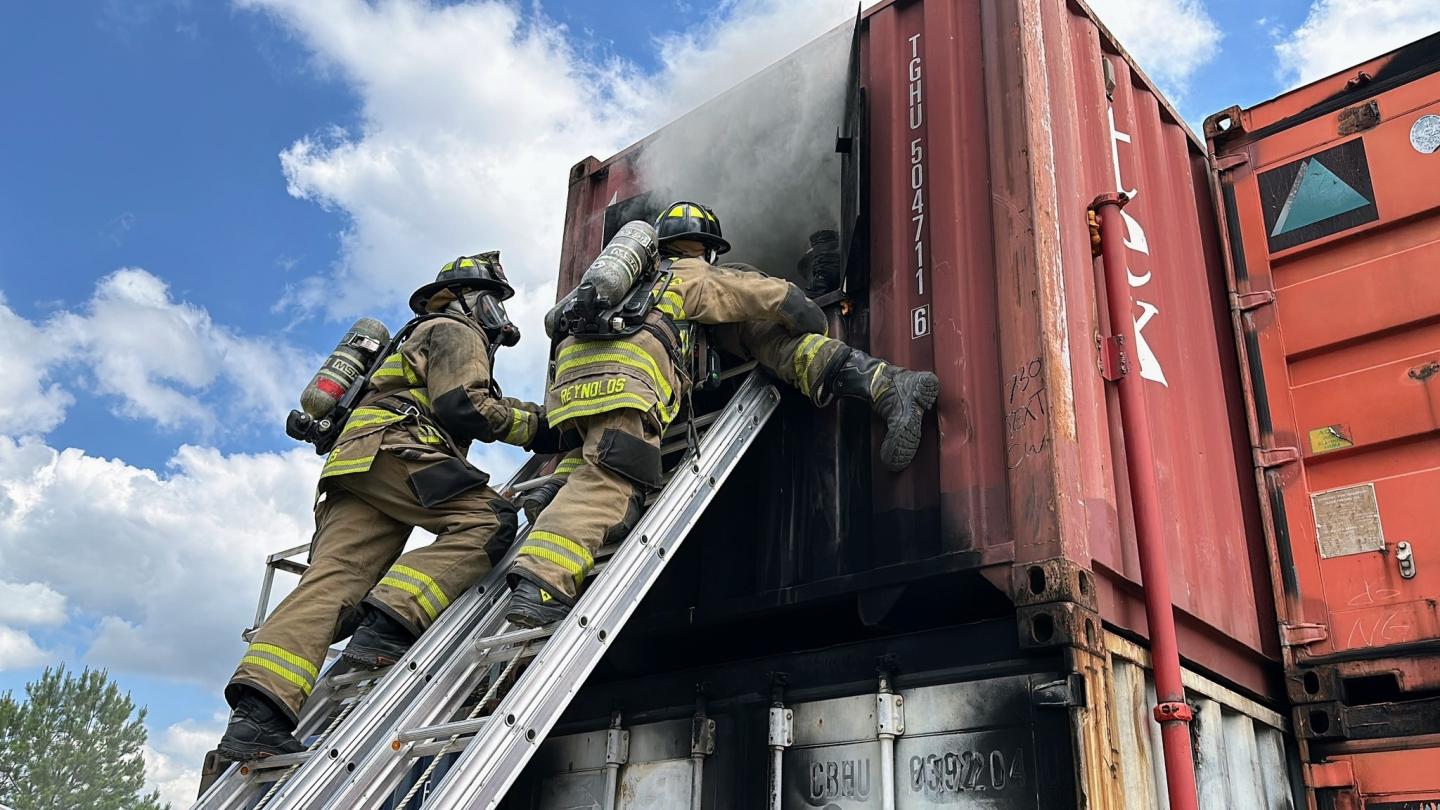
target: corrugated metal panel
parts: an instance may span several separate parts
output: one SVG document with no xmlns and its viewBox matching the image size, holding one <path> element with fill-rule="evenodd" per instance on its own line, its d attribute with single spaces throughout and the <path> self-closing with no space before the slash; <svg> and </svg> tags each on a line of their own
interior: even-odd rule
<svg viewBox="0 0 1440 810">
<path fill-rule="evenodd" d="M 978 570 L 1024 608 L 1045 612 L 1044 599 L 1078 606 L 1093 627 L 1098 617 L 1137 633 L 1145 633 L 1117 409 L 1099 369 L 1096 339 L 1104 334 L 1086 216 L 1092 198 L 1120 187 L 1138 194 L 1128 208 L 1135 313 L 1145 345 L 1133 348 L 1130 367 L 1146 377 L 1157 451 L 1152 463 L 1168 506 L 1166 532 L 1182 654 L 1257 692 L 1271 691 L 1266 661 L 1278 654 L 1244 429 L 1243 406 L 1202 152 L 1174 113 L 1082 4 L 1053 0 L 897 0 L 868 9 L 861 23 L 859 75 L 867 124 L 856 151 L 867 169 L 848 315 L 836 315 L 831 331 L 904 365 L 939 370 L 943 388 L 934 431 L 913 467 L 899 476 L 874 471 L 852 438 L 869 419 L 849 405 L 816 413 L 801 403 L 786 412 L 786 429 L 768 434 L 775 450 L 739 480 L 771 481 L 734 498 L 722 525 L 701 524 L 719 538 L 688 570 L 692 579 L 667 593 L 691 621 L 708 610 L 750 610 L 897 585 L 958 570 Z M 606 161 L 585 160 L 573 170 L 561 280 L 571 283 L 601 244 L 606 219 L 643 195 L 646 155 L 672 131 L 698 131 L 683 121 Z M 772 94 L 797 84 L 765 75 L 717 101 L 715 109 L 785 108 Z M 800 188 L 768 177 L 744 191 L 757 207 L 782 207 L 792 193 L 840 195 L 839 189 Z M 1030 568 L 1047 565 L 1089 591 L 1028 590 Z M 816 75 L 782 62 L 777 76 Z M 791 274 L 793 258 L 763 270 Z M 803 228 L 793 228 L 794 252 L 803 250 Z M 724 134 L 749 144 L 738 123 Z M 843 60 L 831 60 L 836 79 L 843 78 Z"/>
<path fill-rule="evenodd" d="M 1205 808 L 1253 808 L 1257 810 L 1294 810 L 1297 806 L 1294 796 L 1295 773 L 1286 746 L 1286 720 L 1280 715 L 1188 670 L 1182 673 L 1188 700 L 1195 714 L 1192 733 L 1199 806 Z M 1114 725 L 1118 739 L 1117 760 L 1123 786 L 1123 807 L 1138 810 L 1168 808 L 1158 723 L 1154 721 L 1155 692 L 1146 651 L 1111 634 L 1107 639 L 1114 682 Z"/>
<path fill-rule="evenodd" d="M 1296 711 L 1304 737 L 1358 739 L 1440 732 L 1440 707 L 1433 701 L 1395 702 L 1440 688 L 1439 531 L 1433 514 L 1440 481 L 1440 280 L 1440 185 L 1421 179 L 1440 176 L 1440 34 L 1249 110 L 1229 110 L 1206 122 L 1219 168 L 1218 185 L 1230 241 L 1230 261 L 1249 373 L 1255 441 L 1274 462 L 1264 472 L 1281 617 L 1294 644 L 1287 659 L 1292 699 L 1310 704 Z"/>
<path fill-rule="evenodd" d="M 903 810 L 977 806 L 997 810 L 1039 810 L 1081 806 L 1104 810 L 1142 810 L 1167 807 L 1157 725 L 1151 715 L 1154 693 L 1145 649 L 1107 632 L 1099 675 L 1082 699 L 1060 672 L 1042 672 L 936 683 L 897 691 L 903 724 L 891 751 L 893 804 L 886 804 L 886 772 L 876 692 L 785 704 L 793 714 L 793 742 L 784 750 L 780 777 L 782 806 L 788 810 L 855 810 L 888 806 Z M 1280 715 L 1188 669 L 1184 674 L 1187 698 L 1197 713 L 1193 728 L 1200 807 L 1254 810 L 1295 810 L 1297 774 Z M 704 763 L 705 808 L 759 807 L 768 776 L 766 708 L 728 702 L 718 719 L 715 754 Z M 633 726 L 629 761 L 621 767 L 617 807 L 686 807 L 689 800 L 689 722 L 673 720 Z M 543 743 L 522 784 L 538 810 L 603 807 L 604 731 L 555 737 Z M 1095 712 L 1104 711 L 1106 765 L 1098 772 L 1084 767 L 1065 727 L 1099 722 Z M 631 704 L 628 710 L 651 715 L 663 707 Z M 1084 706 L 1066 706 L 1066 698 L 1083 701 Z M 913 676 L 933 681 L 935 675 L 921 672 Z"/>
</svg>

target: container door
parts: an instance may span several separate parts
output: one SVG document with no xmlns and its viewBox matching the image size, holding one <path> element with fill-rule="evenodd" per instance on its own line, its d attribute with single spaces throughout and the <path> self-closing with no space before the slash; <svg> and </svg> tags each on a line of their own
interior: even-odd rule
<svg viewBox="0 0 1440 810">
<path fill-rule="evenodd" d="M 1256 465 L 1267 488 L 1276 548 L 1274 567 L 1283 587 L 1283 638 L 1295 652 L 1295 662 L 1335 665 L 1295 682 L 1305 690 L 1296 699 L 1370 701 L 1440 686 L 1440 665 L 1391 663 L 1373 673 L 1355 662 L 1439 650 L 1440 524 L 1433 515 L 1440 493 L 1440 222 L 1440 74 L 1431 73 L 1338 108 L 1317 104 L 1252 134 L 1216 138 L 1221 198 L 1230 239 L 1237 308 L 1245 342 L 1257 435 Z"/>
</svg>

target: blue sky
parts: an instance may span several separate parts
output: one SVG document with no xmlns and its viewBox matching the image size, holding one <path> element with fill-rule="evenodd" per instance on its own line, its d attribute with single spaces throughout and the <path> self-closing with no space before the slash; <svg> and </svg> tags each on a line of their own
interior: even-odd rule
<svg viewBox="0 0 1440 810">
<path fill-rule="evenodd" d="M 555 2 L 515 4 L 334 0 L 57 0 L 6 4 L 0 14 L 0 223 L 0 377 L 23 381 L 0 408 L 0 596 L 21 607 L 0 608 L 0 689 L 18 688 L 51 661 L 108 666 L 150 709 L 158 784 L 180 797 L 217 729 L 218 686 L 233 662 L 238 632 L 252 609 L 261 553 L 306 538 L 314 459 L 284 437 L 280 419 L 317 362 L 352 318 L 369 313 L 400 323 L 405 294 L 453 255 L 500 246 L 522 290 L 515 308 L 530 324 L 550 299 L 566 169 L 585 154 L 607 155 L 854 12 L 844 0 L 741 0 L 712 4 Z M 1249 105 L 1435 29 L 1440 17 L 1428 4 L 1398 0 L 1209 0 L 1096 0 L 1095 6 L 1193 123 L 1230 104 Z M 508 362 L 514 374 L 537 367 L 534 339 Z M 675 60 L 700 66 L 701 82 L 675 79 Z M 525 380 L 518 393 L 537 397 L 539 380 Z M 482 460 L 504 467 L 515 456 L 490 454 Z"/>
</svg>

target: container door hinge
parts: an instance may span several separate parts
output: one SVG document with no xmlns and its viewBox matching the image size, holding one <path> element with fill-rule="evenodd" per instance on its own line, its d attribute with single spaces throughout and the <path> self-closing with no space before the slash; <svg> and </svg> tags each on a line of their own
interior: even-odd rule
<svg viewBox="0 0 1440 810">
<path fill-rule="evenodd" d="M 1066 708 L 1087 707 L 1086 685 L 1083 676 L 1078 673 L 1072 673 L 1063 679 L 1035 685 L 1031 689 L 1031 700 L 1033 705 L 1041 707 Z"/>
<path fill-rule="evenodd" d="M 1231 293 L 1231 309 L 1242 312 L 1248 312 L 1267 305 L 1273 304 L 1276 300 L 1275 292 L 1267 290 L 1261 290 L 1245 293 Z"/>
<path fill-rule="evenodd" d="M 1351 763 L 1346 760 L 1338 760 L 1329 762 L 1305 765 L 1307 772 L 1307 781 L 1312 789 L 1336 789 L 1356 786 L 1356 781 Z"/>
<path fill-rule="evenodd" d="M 905 729 L 903 695 L 882 692 L 876 695 L 877 701 L 877 736 L 898 736 L 903 734 Z"/>
<path fill-rule="evenodd" d="M 692 718 L 691 741 L 691 756 L 712 756 L 715 752 L 717 724 L 715 720 L 702 716 L 696 716 Z"/>
<path fill-rule="evenodd" d="M 1112 382 L 1117 381 L 1128 373 L 1128 361 L 1124 349 L 1124 337 L 1119 335 L 1103 336 L 1096 336 L 1096 342 L 1101 374 L 1104 379 Z"/>
<path fill-rule="evenodd" d="M 1305 646 L 1325 641 L 1328 637 L 1328 629 L 1325 625 L 1314 623 L 1289 623 L 1283 622 L 1279 624 L 1281 644 L 1287 647 Z"/>
<path fill-rule="evenodd" d="M 1254 464 L 1257 469 L 1269 469 L 1291 463 L 1298 462 L 1301 458 L 1301 454 L 1298 448 L 1292 447 L 1284 447 L 1268 448 L 1259 447 L 1253 448 Z"/>
<path fill-rule="evenodd" d="M 1214 158 L 1214 166 L 1217 171 L 1228 171 L 1249 162 L 1249 155 L 1243 152 L 1226 155 L 1221 155 Z"/>
<path fill-rule="evenodd" d="M 768 745 L 774 748 L 787 748 L 794 744 L 794 714 L 792 709 L 776 706 L 770 708 L 768 718 Z"/>
</svg>

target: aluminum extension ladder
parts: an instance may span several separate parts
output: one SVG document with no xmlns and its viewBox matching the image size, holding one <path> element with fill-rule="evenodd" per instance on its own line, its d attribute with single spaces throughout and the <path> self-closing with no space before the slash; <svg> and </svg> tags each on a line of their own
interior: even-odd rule
<svg viewBox="0 0 1440 810">
<path fill-rule="evenodd" d="M 510 596 L 503 576 L 521 541 L 484 581 L 460 596 L 394 667 L 376 671 L 350 671 L 340 662 L 328 669 L 304 707 L 296 736 L 312 742 L 308 751 L 231 765 L 192 806 L 192 810 L 352 810 L 407 807 L 418 791 L 429 790 L 422 807 L 449 810 L 495 807 L 499 803 L 777 407 L 780 393 L 763 373 L 752 372 L 717 417 L 695 419 L 695 430 L 708 423 L 697 453 L 689 450 L 625 541 L 598 553 L 595 577 L 565 621 L 544 628 L 518 629 L 504 620 Z M 527 488 L 514 482 L 538 467 L 533 459 L 512 480 L 511 491 Z M 724 376 L 731 376 L 754 367 L 748 364 Z M 417 777 L 425 757 L 433 759 Z M 453 764 L 445 755 L 460 752 Z M 685 446 L 680 440 L 665 449 Z"/>
</svg>

